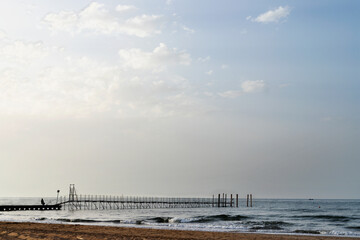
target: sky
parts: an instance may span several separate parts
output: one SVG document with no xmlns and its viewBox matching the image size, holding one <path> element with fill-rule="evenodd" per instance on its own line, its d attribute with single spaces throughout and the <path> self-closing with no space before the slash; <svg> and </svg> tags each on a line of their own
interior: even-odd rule
<svg viewBox="0 0 360 240">
<path fill-rule="evenodd" d="M 148 196 L 211 196 L 218 193 L 237 193 L 241 196 L 251 193 L 257 198 L 360 198 L 360 14 L 360 2 L 355 0 L 284 1 L 190 0 L 122 0 L 76 1 L 14 0 L 3 2 L 0 12 L 0 197 L 41 196 L 56 196 L 56 190 L 61 190 L 62 196 L 68 194 L 68 184 L 75 184 L 79 193 Z"/>
</svg>

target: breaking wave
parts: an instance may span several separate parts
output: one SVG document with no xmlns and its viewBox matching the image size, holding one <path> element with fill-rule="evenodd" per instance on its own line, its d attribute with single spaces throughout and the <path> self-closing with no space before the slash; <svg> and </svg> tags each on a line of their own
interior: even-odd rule
<svg viewBox="0 0 360 240">
<path fill-rule="evenodd" d="M 282 230 L 285 228 L 283 227 L 291 226 L 292 224 L 287 222 L 279 221 L 262 221 L 258 222 L 247 222 L 245 223 L 250 225 L 250 230 Z"/>
<path fill-rule="evenodd" d="M 346 216 L 334 215 L 298 215 L 300 216 L 296 216 L 293 218 L 298 218 L 320 220 L 325 220 L 334 222 L 338 221 L 343 222 L 347 222 L 354 219 L 354 218 Z"/>
<path fill-rule="evenodd" d="M 156 217 L 148 219 L 149 221 L 159 223 L 204 223 L 208 222 L 227 221 L 238 221 L 243 220 L 249 218 L 249 217 L 241 215 L 233 215 L 219 214 L 221 215 L 201 216 L 187 218 L 169 217 Z"/>
<path fill-rule="evenodd" d="M 295 230 L 294 233 L 303 234 L 321 234 L 321 232 L 316 230 Z"/>
</svg>

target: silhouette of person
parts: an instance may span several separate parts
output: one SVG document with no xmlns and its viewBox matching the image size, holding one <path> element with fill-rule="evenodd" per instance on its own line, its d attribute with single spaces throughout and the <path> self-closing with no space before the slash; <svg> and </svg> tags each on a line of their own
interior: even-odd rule
<svg viewBox="0 0 360 240">
<path fill-rule="evenodd" d="M 41 199 L 41 204 L 44 205 L 45 205 L 45 203 L 44 199 Z"/>
</svg>

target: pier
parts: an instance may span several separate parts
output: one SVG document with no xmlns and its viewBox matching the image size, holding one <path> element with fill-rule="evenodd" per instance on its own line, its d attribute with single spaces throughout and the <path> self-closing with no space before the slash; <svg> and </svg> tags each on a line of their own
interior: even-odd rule
<svg viewBox="0 0 360 240">
<path fill-rule="evenodd" d="M 69 192 L 69 196 L 60 197 L 60 203 L 63 207 L 62 209 L 75 210 L 102 210 L 139 209 L 169 208 L 199 208 L 222 207 L 238 207 L 238 194 L 236 194 L 236 198 L 234 199 L 232 193 L 230 198 L 228 198 L 223 194 L 222 199 L 219 194 L 216 200 L 214 194 L 212 198 L 176 198 L 154 197 L 130 197 L 118 196 L 96 195 L 78 195 L 74 184 L 70 184 Z"/>
<path fill-rule="evenodd" d="M 0 206 L 0 211 L 22 211 L 33 210 L 44 211 L 57 210 L 61 210 L 61 204 L 56 204 L 52 205 L 4 205 Z"/>
<path fill-rule="evenodd" d="M 61 197 L 57 196 L 56 203 L 47 205 L 4 205 L 0 206 L 0 211 L 26 211 L 31 210 L 36 211 L 65 210 L 73 211 L 78 210 L 109 210 L 132 209 L 145 209 L 168 208 L 208 208 L 239 207 L 239 199 L 238 194 L 226 194 L 224 193 L 212 196 L 212 198 L 186 198 L 164 197 L 139 197 L 119 196 L 97 195 L 78 195 L 74 184 L 70 184 L 69 191 L 69 195 Z M 250 207 L 252 207 L 252 194 L 250 194 Z M 249 205 L 249 194 L 247 197 L 247 208 Z M 59 196 L 59 190 L 57 192 Z"/>
</svg>

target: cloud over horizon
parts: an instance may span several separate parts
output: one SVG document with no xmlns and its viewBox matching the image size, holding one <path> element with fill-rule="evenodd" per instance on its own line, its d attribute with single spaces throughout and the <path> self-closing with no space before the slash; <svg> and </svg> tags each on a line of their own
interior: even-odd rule
<svg viewBox="0 0 360 240">
<path fill-rule="evenodd" d="M 254 93 L 263 91 L 263 90 L 265 87 L 266 86 L 264 81 L 262 80 L 256 80 L 252 81 L 248 80 L 241 83 L 241 90 L 230 90 L 218 93 L 218 95 L 224 98 L 234 99 L 244 94 Z"/>
<path fill-rule="evenodd" d="M 241 84 L 241 89 L 242 87 L 243 92 L 248 93 L 258 92 L 263 90 L 265 86 L 265 82 L 262 80 L 257 80 L 253 81 L 246 81 Z"/>
<path fill-rule="evenodd" d="M 254 19 L 250 16 L 247 17 L 247 20 L 250 20 L 255 22 L 264 23 L 269 23 L 273 22 L 277 23 L 278 22 L 282 19 L 284 19 L 289 15 L 291 11 L 290 7 L 286 6 L 285 7 L 279 6 L 277 9 L 271 10 L 268 11 L 262 14 L 261 14 Z"/>
<path fill-rule="evenodd" d="M 116 118 L 141 117 L 149 118 L 170 116 L 179 114 L 186 115 L 201 111 L 198 99 L 191 94 L 188 80 L 173 71 L 169 71 L 169 66 L 188 65 L 192 62 L 190 55 L 184 51 L 180 51 L 174 48 L 169 48 L 161 42 L 152 52 L 146 52 L 139 49 L 119 49 L 118 61 L 112 64 L 106 63 L 87 57 L 76 57 L 60 49 L 50 47 L 41 42 L 27 42 L 19 40 L 14 41 L 0 42 L 1 63 L 0 74 L 3 86 L 0 90 L 0 115 L 24 115 L 48 117 L 71 117 L 80 118 L 102 113 L 107 113 Z"/>
<path fill-rule="evenodd" d="M 148 15 L 144 14 L 125 19 L 121 18 L 121 12 L 135 9 L 135 6 L 125 5 L 119 5 L 114 9 L 120 14 L 115 14 L 107 9 L 104 4 L 96 2 L 91 2 L 86 8 L 79 12 L 71 11 L 61 11 L 57 13 L 49 13 L 43 18 L 43 22 L 52 32 L 65 31 L 73 34 L 85 31 L 89 31 L 96 34 L 124 34 L 132 36 L 136 36 L 141 38 L 148 37 L 155 34 L 160 34 L 161 32 L 160 28 L 162 24 L 160 15 Z"/>
<path fill-rule="evenodd" d="M 151 70 L 155 72 L 160 72 L 165 70 L 168 66 L 173 65 L 190 65 L 191 61 L 191 56 L 187 52 L 183 51 L 179 51 L 176 49 L 171 49 L 167 47 L 164 43 L 160 43 L 158 47 L 157 47 L 151 52 L 145 52 L 140 49 L 135 48 L 131 49 L 122 49 L 118 52 L 120 57 L 123 59 L 124 65 L 125 67 L 129 67 L 135 69 L 144 69 Z"/>
</svg>

